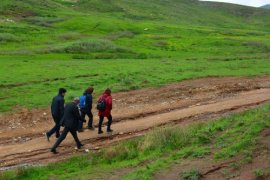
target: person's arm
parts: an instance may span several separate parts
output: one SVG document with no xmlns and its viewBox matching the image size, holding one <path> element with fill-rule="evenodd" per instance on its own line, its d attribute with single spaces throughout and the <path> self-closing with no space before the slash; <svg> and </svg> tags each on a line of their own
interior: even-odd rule
<svg viewBox="0 0 270 180">
<path fill-rule="evenodd" d="M 75 118 L 79 121 L 83 121 L 85 120 L 81 117 L 78 106 L 74 105 L 74 110 Z"/>
<path fill-rule="evenodd" d="M 107 99 L 107 103 L 108 109 L 112 110 L 112 96 L 108 96 Z"/>
<path fill-rule="evenodd" d="M 88 112 L 90 109 L 90 95 L 88 94 L 86 95 L 85 104 L 85 108 Z"/>
<path fill-rule="evenodd" d="M 93 98 L 91 93 L 89 96 L 89 110 L 93 109 L 92 108 Z"/>
<path fill-rule="evenodd" d="M 59 112 L 60 118 L 62 118 L 64 114 L 64 101 L 65 103 L 64 98 L 60 98 L 62 99 L 59 99 Z"/>
</svg>

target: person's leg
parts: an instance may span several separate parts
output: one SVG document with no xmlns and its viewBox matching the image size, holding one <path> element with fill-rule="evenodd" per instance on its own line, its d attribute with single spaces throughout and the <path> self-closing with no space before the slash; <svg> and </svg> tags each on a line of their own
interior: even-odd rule
<svg viewBox="0 0 270 180">
<path fill-rule="evenodd" d="M 55 152 L 57 147 L 59 146 L 61 142 L 65 139 L 69 131 L 69 129 L 68 128 L 64 128 L 63 132 L 62 133 L 55 143 L 51 149 L 52 152 Z"/>
<path fill-rule="evenodd" d="M 98 131 L 99 134 L 103 133 L 102 129 L 102 125 L 104 118 L 103 116 L 99 116 L 99 120 Z"/>
<path fill-rule="evenodd" d="M 111 115 L 106 118 L 108 118 L 107 131 L 107 132 L 111 132 L 112 131 L 111 128 L 112 120 L 112 116 Z"/>
<path fill-rule="evenodd" d="M 93 115 L 91 111 L 87 113 L 87 114 L 89 118 L 88 124 L 88 128 L 93 128 Z"/>
<path fill-rule="evenodd" d="M 80 121 L 79 122 L 78 130 L 79 132 L 83 130 L 83 123 L 84 122 Z M 81 116 L 84 121 L 85 121 L 86 112 L 83 110 L 81 112 Z"/>
<path fill-rule="evenodd" d="M 55 124 L 53 128 L 46 133 L 48 139 L 52 134 L 56 133 L 56 136 L 60 134 L 59 132 L 60 130 L 60 120 L 59 122 L 57 118 L 53 118 Z"/>
<path fill-rule="evenodd" d="M 60 136 L 60 131 L 61 125 L 60 124 L 60 120 L 59 120 L 54 123 L 56 123 L 55 128 L 56 138 L 59 138 Z"/>
<path fill-rule="evenodd" d="M 78 149 L 82 148 L 80 147 L 83 146 L 79 140 L 77 134 L 76 130 L 72 130 L 70 131 L 76 143 Z"/>
</svg>

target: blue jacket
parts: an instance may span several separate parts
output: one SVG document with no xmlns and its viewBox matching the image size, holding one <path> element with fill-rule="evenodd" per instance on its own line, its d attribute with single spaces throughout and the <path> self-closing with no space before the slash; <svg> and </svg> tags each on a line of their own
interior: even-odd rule
<svg viewBox="0 0 270 180">
<path fill-rule="evenodd" d="M 61 120 L 62 116 L 63 118 L 64 110 L 64 102 L 65 104 L 64 97 L 61 95 L 59 94 L 53 98 L 51 105 L 51 112 L 53 117 L 59 120 Z"/>
<path fill-rule="evenodd" d="M 86 95 L 85 106 L 82 110 L 87 112 L 91 112 L 92 108 L 92 104 L 93 100 L 92 94 L 86 93 L 83 94 L 85 97 Z"/>
</svg>

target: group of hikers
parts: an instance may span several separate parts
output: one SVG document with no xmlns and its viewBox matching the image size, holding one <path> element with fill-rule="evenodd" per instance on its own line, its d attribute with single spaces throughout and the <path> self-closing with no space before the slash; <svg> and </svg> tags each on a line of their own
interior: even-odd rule
<svg viewBox="0 0 270 180">
<path fill-rule="evenodd" d="M 84 91 L 83 95 L 79 97 L 75 97 L 72 102 L 65 104 L 65 100 L 64 98 L 66 94 L 67 90 L 64 88 L 60 88 L 57 96 L 54 97 L 51 104 L 51 112 L 55 125 L 52 129 L 45 133 L 45 138 L 49 141 L 51 136 L 55 133 L 57 139 L 55 143 L 51 149 L 51 152 L 55 154 L 57 153 L 56 149 L 60 144 L 66 137 L 69 132 L 71 133 L 76 143 L 78 149 L 80 149 L 83 145 L 78 138 L 77 132 L 83 132 L 83 123 L 86 122 L 85 116 L 87 115 L 89 119 L 87 126 L 89 130 L 94 130 L 92 109 L 93 99 L 92 92 L 93 94 L 94 88 L 90 87 Z M 112 98 L 110 89 L 106 89 L 103 94 L 99 98 L 97 104 L 97 108 L 99 112 L 98 115 L 99 115 L 98 134 L 103 134 L 102 127 L 104 117 L 108 117 L 107 132 L 112 132 L 111 126 L 112 122 L 112 117 L 111 113 L 112 107 Z M 62 125 L 64 128 L 60 135 L 60 129 Z"/>
</svg>

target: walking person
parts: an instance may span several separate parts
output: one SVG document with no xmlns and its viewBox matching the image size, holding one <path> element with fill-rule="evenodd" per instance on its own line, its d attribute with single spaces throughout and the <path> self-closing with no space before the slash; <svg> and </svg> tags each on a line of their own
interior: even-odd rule
<svg viewBox="0 0 270 180">
<path fill-rule="evenodd" d="M 78 106 L 80 98 L 74 98 L 74 101 L 70 103 L 67 104 L 64 111 L 64 115 L 62 119 L 60 124 L 64 126 L 64 130 L 51 149 L 51 153 L 52 151 L 55 155 L 57 153 L 56 149 L 60 144 L 66 137 L 69 131 L 71 133 L 76 143 L 78 149 L 80 149 L 83 145 L 79 140 L 77 134 L 78 127 L 79 123 L 79 121 L 82 121 Z"/>
<path fill-rule="evenodd" d="M 94 88 L 92 87 L 88 87 L 83 94 L 84 95 L 80 97 L 80 103 L 79 105 L 81 113 L 82 118 L 86 123 L 85 116 L 87 115 L 89 119 L 88 124 L 88 129 L 93 130 L 94 130 L 93 123 L 92 105 L 92 103 L 93 99 L 92 94 L 94 90 Z M 81 121 L 80 120 L 78 130 L 79 132 L 83 132 L 83 122 Z"/>
<path fill-rule="evenodd" d="M 104 117 L 107 117 L 108 121 L 107 128 L 107 132 L 112 132 L 113 130 L 111 129 L 112 119 L 111 111 L 112 109 L 112 100 L 111 91 L 110 89 L 106 89 L 102 96 L 101 95 L 98 101 L 97 109 L 99 110 L 99 121 L 98 130 L 98 134 L 102 134 L 103 133 L 102 129 L 102 125 L 103 123 Z"/>
<path fill-rule="evenodd" d="M 50 131 L 46 132 L 45 136 L 48 141 L 52 134 L 56 133 L 56 138 L 59 138 L 60 136 L 60 122 L 63 116 L 64 112 L 64 104 L 65 102 L 64 97 L 67 91 L 64 88 L 60 88 L 58 92 L 58 95 L 53 98 L 51 105 L 51 112 L 55 125 Z"/>
</svg>

